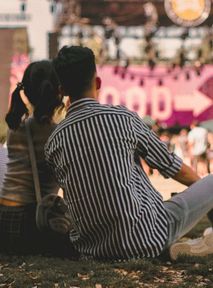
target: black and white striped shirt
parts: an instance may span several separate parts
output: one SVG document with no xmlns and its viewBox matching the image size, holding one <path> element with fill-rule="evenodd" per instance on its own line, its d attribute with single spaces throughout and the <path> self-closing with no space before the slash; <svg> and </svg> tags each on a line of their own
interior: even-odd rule
<svg viewBox="0 0 213 288">
<path fill-rule="evenodd" d="M 180 169 L 182 162 L 177 156 L 169 152 L 166 147 L 136 114 L 120 106 L 112 106 L 99 104 L 95 99 L 86 98 L 75 102 L 70 106 L 66 118 L 57 127 L 49 139 L 45 151 L 47 160 L 52 167 L 59 184 L 64 190 L 75 228 L 71 233 L 71 239 L 78 250 L 83 253 L 99 258 L 122 259 L 140 257 L 154 257 L 160 254 L 165 244 L 167 237 L 167 218 L 163 203 L 162 197 L 153 187 L 144 171 L 136 160 L 139 156 L 145 159 L 150 166 L 157 169 L 166 177 L 170 177 L 177 173 Z"/>
</svg>

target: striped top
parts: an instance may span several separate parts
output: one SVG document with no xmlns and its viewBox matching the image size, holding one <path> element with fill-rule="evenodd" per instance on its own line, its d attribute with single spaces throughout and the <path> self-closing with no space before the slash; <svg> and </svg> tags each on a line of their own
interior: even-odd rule
<svg viewBox="0 0 213 288">
<path fill-rule="evenodd" d="M 104 259 L 126 259 L 140 257 L 154 257 L 160 254 L 165 244 L 167 237 L 167 217 L 163 203 L 162 196 L 155 190 L 137 159 L 141 156 L 151 167 L 156 168 L 166 177 L 170 177 L 177 173 L 180 169 L 182 162 L 177 156 L 169 152 L 166 147 L 136 114 L 120 106 L 103 105 L 90 98 L 86 98 L 74 102 L 70 107 L 66 117 L 58 126 L 50 137 L 45 148 L 46 159 L 54 171 L 58 183 L 64 190 L 75 229 L 71 233 L 71 240 L 81 253 Z"/>
</svg>

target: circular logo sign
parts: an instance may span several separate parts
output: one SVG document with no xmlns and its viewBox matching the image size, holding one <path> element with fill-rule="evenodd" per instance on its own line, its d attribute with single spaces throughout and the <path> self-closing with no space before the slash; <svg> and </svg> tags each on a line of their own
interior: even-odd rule
<svg viewBox="0 0 213 288">
<path fill-rule="evenodd" d="M 199 25 L 207 19 L 210 13 L 211 7 L 211 0 L 165 0 L 164 3 L 166 12 L 169 18 L 175 23 L 186 27 L 195 26 Z"/>
</svg>

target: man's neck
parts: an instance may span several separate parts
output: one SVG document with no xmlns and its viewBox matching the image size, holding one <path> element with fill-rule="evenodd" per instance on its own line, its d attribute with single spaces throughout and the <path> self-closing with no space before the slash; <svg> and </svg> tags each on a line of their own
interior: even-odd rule
<svg viewBox="0 0 213 288">
<path fill-rule="evenodd" d="M 97 95 L 96 91 L 90 90 L 86 91 L 80 98 L 73 100 L 73 98 L 71 94 L 70 96 L 70 102 L 72 103 L 78 100 L 84 99 L 87 98 L 95 99 L 95 100 L 97 99 Z"/>
<path fill-rule="evenodd" d="M 82 98 L 88 98 L 97 99 L 97 94 L 96 90 L 91 89 L 89 90 L 84 93 Z"/>
</svg>

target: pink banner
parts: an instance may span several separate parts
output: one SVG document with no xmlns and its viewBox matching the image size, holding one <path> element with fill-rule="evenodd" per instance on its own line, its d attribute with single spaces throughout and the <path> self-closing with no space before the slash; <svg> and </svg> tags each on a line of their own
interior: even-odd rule
<svg viewBox="0 0 213 288">
<path fill-rule="evenodd" d="M 188 125 L 194 119 L 201 121 L 213 119 L 213 65 L 206 65 L 198 76 L 194 69 L 181 70 L 177 68 L 168 72 L 166 67 L 159 67 L 151 71 L 147 67 L 141 66 L 131 66 L 126 71 L 121 68 L 119 72 L 112 66 L 107 65 L 98 69 L 98 73 L 102 80 L 102 89 L 99 98 L 100 102 L 115 105 L 124 105 L 131 110 L 137 112 L 142 117 L 149 115 L 154 119 L 166 124 L 170 126 L 175 124 Z"/>
<path fill-rule="evenodd" d="M 11 95 L 15 88 L 17 84 L 17 83 L 21 81 L 25 70 L 28 65 L 29 65 L 30 61 L 29 56 L 25 53 L 21 53 L 23 54 L 14 54 L 12 58 L 11 68 L 10 81 L 10 95 L 8 96 L 12 96 Z M 10 98 L 9 99 L 9 104 L 10 102 Z"/>
</svg>

